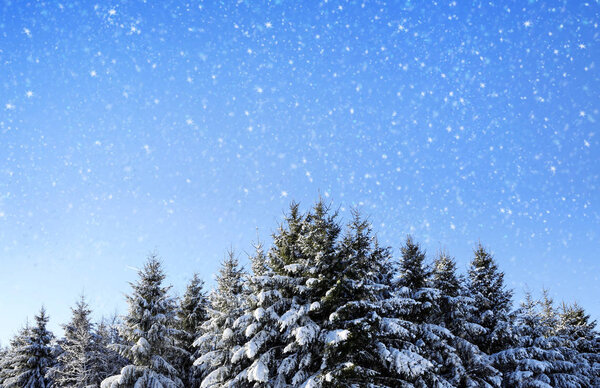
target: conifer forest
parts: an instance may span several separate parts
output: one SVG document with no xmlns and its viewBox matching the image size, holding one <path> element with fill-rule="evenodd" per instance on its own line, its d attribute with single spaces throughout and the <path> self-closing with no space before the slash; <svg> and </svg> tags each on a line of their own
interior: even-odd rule
<svg viewBox="0 0 600 388">
<path fill-rule="evenodd" d="M 0 0 L 0 388 L 600 388 L 600 0 Z"/>
<path fill-rule="evenodd" d="M 64 337 L 57 338 L 47 328 L 49 316 L 44 308 L 11 339 L 10 346 L 1 352 L 0 386 L 4 388 L 73 387 L 131 388 L 240 387 L 600 387 L 600 337 L 595 323 L 577 303 L 556 305 L 545 289 L 538 298 L 528 292 L 522 304 L 513 309 L 512 292 L 504 283 L 504 274 L 487 248 L 480 244 L 475 247 L 467 274 L 459 272 L 452 254 L 442 251 L 432 257 L 409 235 L 401 246 L 401 257 L 394 257 L 389 247 L 381 246 L 369 222 L 356 211 L 345 226 L 328 203 L 321 200 L 304 213 L 293 203 L 267 247 L 257 240 L 249 269 L 242 267 L 234 251 L 224 257 L 213 290 L 205 289 L 204 280 L 193 273 L 182 297 L 174 297 L 159 255 L 150 254 L 126 296 L 129 311 L 111 320 L 92 321 L 91 308 L 83 296 L 73 305 L 71 321 L 64 323 Z"/>
</svg>

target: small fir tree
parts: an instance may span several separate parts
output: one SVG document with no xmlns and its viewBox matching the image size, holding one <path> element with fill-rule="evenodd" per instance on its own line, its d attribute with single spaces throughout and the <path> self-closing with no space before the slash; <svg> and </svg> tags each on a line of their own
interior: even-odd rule
<svg viewBox="0 0 600 388">
<path fill-rule="evenodd" d="M 474 335 L 469 338 L 472 343 L 476 345 L 488 355 L 510 348 L 513 342 L 513 336 L 511 322 L 515 318 L 511 316 L 512 292 L 506 289 L 504 282 L 504 273 L 499 270 L 493 257 L 480 243 L 474 253 L 474 257 L 470 265 L 468 276 L 468 284 L 469 292 L 474 301 L 473 321 L 485 329 L 483 332 Z"/>
<path fill-rule="evenodd" d="M 547 305 L 543 309 L 541 302 L 533 299 L 530 293 L 526 293 L 526 297 L 518 313 L 514 330 L 517 335 L 517 340 L 514 347 L 497 352 L 491 356 L 492 363 L 503 373 L 503 387 L 588 387 L 590 382 L 587 372 L 578 368 L 578 355 L 569 349 L 569 343 L 563 338 L 552 334 L 554 328 L 544 325 Z"/>
<path fill-rule="evenodd" d="M 67 387 L 80 388 L 98 386 L 106 376 L 103 369 L 103 362 L 104 348 L 101 337 L 96 333 L 94 325 L 90 319 L 91 311 L 83 295 L 72 310 L 72 317 L 70 322 L 63 326 L 65 333 L 65 337 L 58 342 L 62 351 L 57 358 L 57 365 L 53 370 L 53 378 L 57 387 Z"/>
<path fill-rule="evenodd" d="M 180 302 L 177 312 L 177 326 L 179 330 L 177 337 L 177 343 L 187 353 L 178 361 L 178 367 L 181 371 L 182 379 L 185 387 L 192 388 L 198 387 L 200 383 L 199 378 L 193 366 L 196 350 L 192 343 L 201 335 L 201 326 L 207 321 L 209 304 L 204 288 L 204 282 L 197 273 L 194 273 Z"/>
<path fill-rule="evenodd" d="M 110 345 L 131 363 L 122 368 L 120 374 L 105 379 L 102 383 L 102 388 L 143 387 L 182 388 L 183 386 L 177 371 L 172 364 L 173 359 L 182 355 L 184 351 L 175 344 L 174 337 L 176 333 L 174 326 L 175 322 L 176 306 L 175 300 L 169 294 L 170 286 L 164 286 L 163 282 L 165 278 L 161 263 L 156 254 L 151 254 L 147 260 L 142 270 L 138 272 L 139 278 L 137 282 L 131 284 L 133 290 L 132 294 L 127 296 L 129 310 L 120 329 L 120 333 L 126 343 Z"/>
<path fill-rule="evenodd" d="M 234 253 L 230 251 L 222 264 L 217 277 L 217 287 L 210 295 L 211 307 L 208 312 L 210 317 L 201 327 L 202 335 L 194 341 L 194 346 L 198 348 L 198 357 L 194 363 L 203 377 L 200 387 L 217 387 L 224 386 L 226 382 L 234 378 L 238 375 L 240 367 L 231 361 L 232 356 L 241 347 L 243 335 L 234 325 L 236 321 L 243 313 L 246 298 L 243 284 L 244 273 Z"/>
<path fill-rule="evenodd" d="M 43 306 L 38 315 L 35 316 L 35 324 L 23 331 L 14 343 L 14 348 L 10 355 L 8 362 L 11 366 L 10 376 L 3 381 L 3 388 L 50 388 L 54 382 L 47 376 L 49 371 L 55 364 L 55 358 L 54 349 L 51 345 L 54 335 L 46 328 L 49 318 Z"/>
</svg>

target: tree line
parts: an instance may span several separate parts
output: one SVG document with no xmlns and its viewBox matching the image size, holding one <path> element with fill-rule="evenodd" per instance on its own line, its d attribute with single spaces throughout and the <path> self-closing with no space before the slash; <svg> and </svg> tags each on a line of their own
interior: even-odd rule
<svg viewBox="0 0 600 388">
<path fill-rule="evenodd" d="M 345 228 L 328 205 L 320 201 L 304 214 L 294 202 L 274 235 L 272 245 L 267 249 L 257 242 L 248 272 L 231 251 L 222 262 L 213 291 L 206 292 L 203 280 L 195 273 L 181 298 L 175 298 L 167 284 L 160 259 L 154 254 L 150 255 L 127 296 L 128 312 L 117 320 L 93 322 L 90 307 L 82 296 L 73 308 L 71 321 L 64 325 L 64 336 L 57 340 L 46 327 L 49 318 L 43 307 L 33 322 L 24 326 L 0 353 L 0 388 L 98 387 L 113 388 L 306 387 L 600 387 L 600 337 L 591 318 L 577 303 L 556 306 L 546 289 L 538 300 L 528 292 L 519 307 L 513 310 L 512 291 L 508 289 L 492 255 L 481 245 L 476 246 L 467 274 L 458 274 L 454 258 L 442 251 L 430 263 L 420 245 L 408 236 L 397 259 L 388 247 L 380 246 L 368 222 L 356 212 Z"/>
</svg>

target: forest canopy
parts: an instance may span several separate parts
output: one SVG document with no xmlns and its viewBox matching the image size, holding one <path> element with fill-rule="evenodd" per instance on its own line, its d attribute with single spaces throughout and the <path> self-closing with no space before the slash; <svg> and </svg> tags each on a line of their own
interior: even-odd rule
<svg viewBox="0 0 600 388">
<path fill-rule="evenodd" d="M 176 298 L 168 284 L 160 257 L 151 253 L 126 297 L 129 309 L 123 316 L 93 323 L 90 306 L 82 296 L 72 309 L 72 319 L 63 325 L 64 337 L 56 338 L 46 327 L 49 317 L 44 308 L 18 332 L 0 355 L 0 387 L 150 387 L 155 388 L 212 387 L 600 387 L 600 336 L 586 311 L 576 303 L 556 305 L 546 289 L 538 299 L 528 292 L 523 302 L 514 309 L 512 291 L 505 286 L 504 275 L 489 250 L 480 244 L 475 247 L 467 273 L 458 273 L 454 258 L 443 250 L 431 258 L 410 235 L 402 245 L 400 257 L 394 257 L 390 247 L 381 246 L 369 222 L 356 211 L 345 226 L 327 203 L 319 201 L 305 213 L 293 202 L 268 247 L 257 241 L 247 270 L 230 251 L 221 263 L 214 288 L 209 293 L 198 274 L 190 274 L 191 279 L 183 296 Z"/>
</svg>

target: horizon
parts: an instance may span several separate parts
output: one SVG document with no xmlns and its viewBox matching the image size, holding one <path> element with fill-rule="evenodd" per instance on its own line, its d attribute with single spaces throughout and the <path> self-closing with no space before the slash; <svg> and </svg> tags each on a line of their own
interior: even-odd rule
<svg viewBox="0 0 600 388">
<path fill-rule="evenodd" d="M 148 253 L 156 250 L 164 261 L 167 282 L 180 294 L 194 271 L 209 285 L 228 247 L 237 251 L 243 265 L 257 237 L 267 243 L 292 199 L 305 211 L 322 195 L 347 221 L 350 209 L 357 208 L 369 219 L 382 244 L 393 247 L 394 258 L 408 233 L 426 249 L 429 261 L 441 248 L 449 251 L 464 274 L 478 240 L 493 253 L 517 304 L 527 288 L 537 295 L 547 287 L 556 303 L 576 301 L 596 320 L 600 319 L 600 259 L 600 138 L 597 131 L 600 114 L 599 30 L 600 3 L 518 2 L 472 6 L 458 2 L 427 4 L 333 1 L 304 4 L 282 1 L 265 4 L 166 1 L 160 4 L 71 2 L 67 4 L 8 2 L 0 4 L 0 280 L 0 344 L 5 346 L 15 332 L 45 304 L 55 335 L 70 318 L 70 309 L 83 291 L 97 318 L 126 311 L 124 297 Z"/>
</svg>

